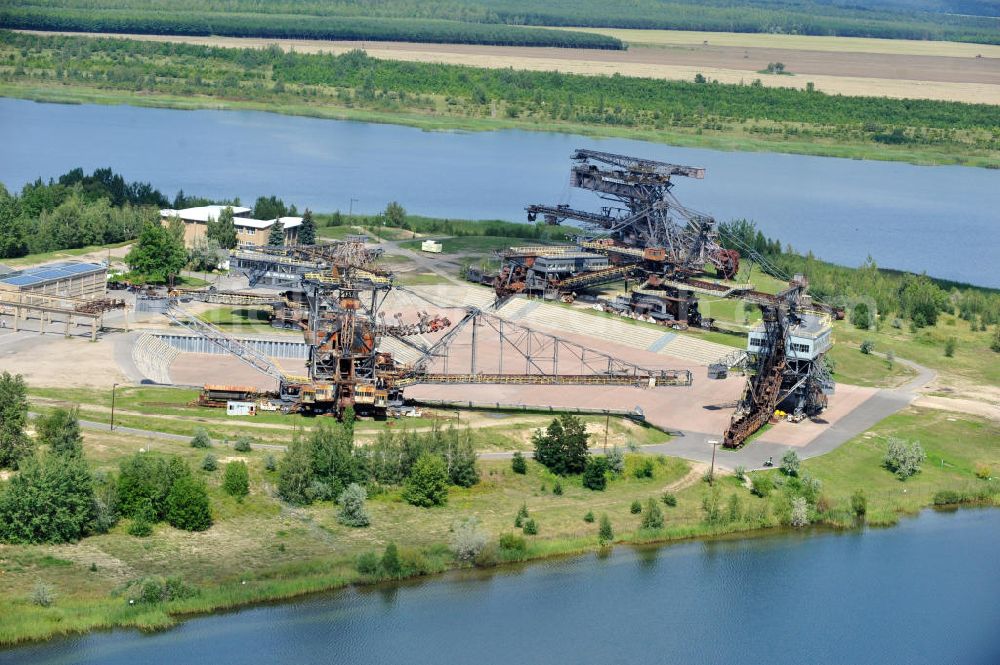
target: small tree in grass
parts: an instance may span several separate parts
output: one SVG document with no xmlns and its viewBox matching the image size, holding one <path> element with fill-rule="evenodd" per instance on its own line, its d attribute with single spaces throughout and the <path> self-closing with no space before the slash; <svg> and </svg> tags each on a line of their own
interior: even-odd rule
<svg viewBox="0 0 1000 665">
<path fill-rule="evenodd" d="M 630 508 L 630 514 L 640 514 L 642 511 L 642 503 L 637 499 L 631 503 Z"/>
<path fill-rule="evenodd" d="M 205 471 L 209 472 L 213 472 L 218 469 L 218 465 L 217 458 L 211 453 L 207 453 L 202 461 L 201 468 Z"/>
<path fill-rule="evenodd" d="M 403 498 L 412 505 L 423 507 L 443 505 L 447 502 L 448 494 L 448 474 L 443 460 L 439 456 L 423 453 L 414 464 L 410 474 L 406 481 L 403 493 Z"/>
<path fill-rule="evenodd" d="M 252 440 L 249 436 L 245 435 L 240 435 L 236 440 L 233 447 L 234 451 L 241 452 L 250 452 L 252 448 Z"/>
<path fill-rule="evenodd" d="M 365 489 L 357 483 L 352 483 L 339 495 L 338 502 L 340 507 L 337 517 L 338 522 L 345 525 L 355 527 L 366 527 L 370 525 L 370 518 L 365 505 L 367 495 Z"/>
<path fill-rule="evenodd" d="M 603 491 L 607 485 L 606 471 L 607 473 L 607 460 L 603 457 L 596 456 L 588 459 L 584 471 L 582 481 L 583 486 L 589 489 L 597 491 Z"/>
<path fill-rule="evenodd" d="M 957 339 L 954 337 L 950 337 L 946 339 L 944 351 L 945 356 L 950 358 L 954 356 L 957 345 Z"/>
<path fill-rule="evenodd" d="M 35 583 L 32 590 L 31 597 L 31 602 L 35 605 L 42 607 L 49 607 L 55 602 L 56 596 L 51 586 L 40 580 Z"/>
<path fill-rule="evenodd" d="M 658 505 L 653 499 L 649 499 L 646 504 L 641 523 L 641 528 L 646 529 L 658 529 L 662 528 L 664 524 L 664 520 L 662 512 Z"/>
<path fill-rule="evenodd" d="M 36 420 L 35 427 L 39 441 L 44 445 L 48 445 L 54 454 L 69 455 L 83 455 L 83 438 L 80 431 L 77 410 L 71 409 L 57 408 L 47 415 L 41 416 Z"/>
<path fill-rule="evenodd" d="M 751 492 L 758 497 L 765 498 L 769 496 L 774 487 L 774 483 L 769 474 L 753 474 L 751 481 Z"/>
<path fill-rule="evenodd" d="M 852 511 L 856 517 L 861 518 L 865 516 L 867 512 L 867 498 L 863 489 L 858 489 L 851 495 L 851 507 Z"/>
<path fill-rule="evenodd" d="M 671 492 L 665 492 L 662 496 L 662 500 L 664 504 L 669 507 L 676 507 L 677 503 L 677 498 L 675 494 Z"/>
<path fill-rule="evenodd" d="M 809 524 L 808 503 L 804 497 L 797 497 L 792 500 L 791 519 L 791 525 L 794 527 L 802 527 Z"/>
<path fill-rule="evenodd" d="M 232 461 L 227 464 L 224 472 L 222 485 L 225 492 L 231 496 L 241 499 L 249 493 L 249 478 L 248 469 L 245 463 L 241 461 Z"/>
<path fill-rule="evenodd" d="M 471 561 L 485 548 L 489 538 L 488 533 L 482 528 L 478 519 L 474 516 L 455 522 L 452 527 L 451 548 L 458 560 L 464 562 Z"/>
<path fill-rule="evenodd" d="M 392 541 L 387 545 L 381 560 L 381 566 L 386 575 L 393 577 L 397 577 L 402 573 L 402 568 L 397 546 Z"/>
<path fill-rule="evenodd" d="M 900 480 L 906 480 L 920 471 L 920 464 L 927 458 L 919 442 L 910 443 L 892 436 L 888 442 L 887 451 L 883 461 L 884 466 L 889 470 L 895 473 Z"/>
<path fill-rule="evenodd" d="M 589 511 L 584 515 L 583 520 L 588 523 L 592 523 L 595 521 L 595 517 L 592 511 Z"/>
<path fill-rule="evenodd" d="M 27 398 L 27 387 L 21 375 L 13 375 L 5 370 L 0 376 L 0 468 L 17 468 L 19 460 L 30 456 L 33 451 L 33 442 L 25 433 L 29 408 Z"/>
<path fill-rule="evenodd" d="M 523 454 L 519 450 L 513 454 L 511 464 L 512 470 L 514 473 L 523 475 L 526 474 L 527 468 L 526 460 Z"/>
<path fill-rule="evenodd" d="M 152 534 L 153 528 L 153 524 L 156 519 L 156 514 L 152 504 L 151 500 L 147 498 L 141 501 L 128 528 L 128 533 L 133 536 L 140 537 L 146 537 Z"/>
<path fill-rule="evenodd" d="M 536 522 L 533 518 L 529 518 L 524 522 L 523 529 L 523 533 L 526 535 L 537 535 L 538 531 L 538 526 Z"/>
<path fill-rule="evenodd" d="M 212 524 L 211 510 L 205 484 L 188 474 L 181 476 L 175 480 L 166 499 L 166 519 L 172 527 L 189 531 L 202 531 L 208 529 Z"/>
<path fill-rule="evenodd" d="M 198 427 L 195 432 L 194 436 L 191 440 L 190 445 L 195 448 L 210 448 L 212 445 L 211 439 L 208 432 L 205 428 Z"/>
<path fill-rule="evenodd" d="M 788 476 L 797 476 L 799 472 L 800 462 L 798 455 L 794 450 L 790 449 L 783 455 L 781 462 L 781 469 L 784 474 Z"/>
<path fill-rule="evenodd" d="M 612 525 L 610 520 L 606 514 L 603 514 L 600 519 L 598 538 L 599 538 L 599 542 L 603 547 L 614 541 L 614 534 Z"/>
</svg>

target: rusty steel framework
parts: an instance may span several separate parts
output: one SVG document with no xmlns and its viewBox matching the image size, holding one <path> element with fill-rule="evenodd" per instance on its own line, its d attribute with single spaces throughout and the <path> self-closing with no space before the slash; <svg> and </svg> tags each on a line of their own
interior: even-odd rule
<svg viewBox="0 0 1000 665">
<path fill-rule="evenodd" d="M 285 284 L 300 292 L 302 306 L 294 316 L 309 348 L 305 376 L 289 375 L 271 360 L 181 307 L 180 297 L 217 301 L 221 294 L 208 291 L 175 293 L 166 312 L 174 321 L 219 345 L 253 368 L 280 381 L 279 395 L 289 410 L 338 414 L 348 406 L 376 416 L 384 415 L 390 404 L 401 400 L 404 387 L 424 383 L 640 386 L 645 388 L 690 385 L 690 371 L 648 370 L 578 344 L 507 322 L 472 307 L 455 326 L 446 317 L 419 310 L 416 322 L 407 322 L 397 313 L 389 323 L 383 308 L 388 293 L 395 288 L 392 275 L 378 264 L 380 250 L 371 250 L 362 243 L 346 241 L 316 246 L 264 247 L 254 251 L 233 252 L 233 264 L 254 284 L 266 279 L 273 284 Z M 392 337 L 418 352 L 417 360 L 406 364 L 380 348 L 382 338 Z M 486 372 L 479 364 L 479 345 L 488 337 L 499 344 L 500 364 Z M 454 372 L 455 342 L 463 330 L 471 332 L 470 365 Z M 504 354 L 525 364 L 514 372 L 504 365 Z M 433 344 L 413 340 L 425 334 L 442 334 Z M 229 291 L 223 297 L 240 303 L 248 294 Z M 430 371 L 433 363 L 441 363 L 444 371 Z M 280 297 L 289 301 L 291 291 Z"/>
<path fill-rule="evenodd" d="M 810 314 L 806 279 L 796 276 L 782 293 L 771 295 L 731 281 L 739 270 L 740 252 L 722 246 L 714 218 L 682 206 L 672 192 L 674 175 L 703 179 L 704 169 L 588 150 L 574 152 L 569 185 L 592 191 L 611 204 L 596 212 L 574 209 L 566 205 L 532 205 L 527 208 L 529 222 L 541 215 L 548 224 L 576 221 L 589 235 L 578 237 L 575 245 L 566 247 L 514 247 L 497 253 L 502 265 L 493 281 L 498 303 L 520 292 L 572 300 L 577 291 L 631 278 L 640 282 L 626 306 L 656 313 L 653 318 L 665 323 L 703 324 L 697 301 L 698 295 L 737 299 L 759 306 L 763 319 L 760 345 L 709 368 L 709 378 L 723 378 L 734 364 L 749 377 L 723 439 L 725 447 L 737 448 L 774 415 L 777 405 L 790 401 L 795 417 L 814 416 L 824 409 L 833 385 L 822 352 L 807 357 L 787 353 L 793 332 Z M 709 264 L 725 282 L 699 279 Z M 586 256 L 607 256 L 606 264 L 587 260 Z M 747 255 L 764 262 L 751 248 L 743 248 Z"/>
</svg>

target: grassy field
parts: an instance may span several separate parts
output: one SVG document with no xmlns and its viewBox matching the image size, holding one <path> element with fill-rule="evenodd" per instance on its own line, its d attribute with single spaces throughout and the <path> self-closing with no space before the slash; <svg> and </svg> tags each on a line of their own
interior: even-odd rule
<svg viewBox="0 0 1000 665">
<path fill-rule="evenodd" d="M 15 268 L 25 267 L 48 262 L 77 259 L 88 254 L 104 252 L 123 247 L 131 243 L 132 241 L 102 245 L 95 245 L 72 249 L 57 250 L 49 252 L 30 254 L 20 257 L 2 259 L 5 265 Z M 108 259 L 106 253 L 102 260 Z"/>
<path fill-rule="evenodd" d="M 67 546 L 0 545 L 0 644 L 102 627 L 119 626 L 161 627 L 173 624 L 183 614 L 279 598 L 366 581 L 352 566 L 360 552 L 379 551 L 390 541 L 402 544 L 405 557 L 423 558 L 430 572 L 456 565 L 448 553 L 449 527 L 455 519 L 475 514 L 493 538 L 512 530 L 517 508 L 524 503 L 539 526 L 539 536 L 528 536 L 527 558 L 596 549 L 596 525 L 582 520 L 587 511 L 610 516 L 619 543 L 664 541 L 779 526 L 787 519 L 789 497 L 780 490 L 767 499 L 757 498 L 731 476 L 717 482 L 724 519 L 708 524 L 703 504 L 710 491 L 685 461 L 654 457 L 654 478 L 636 479 L 631 473 L 641 456 L 630 454 L 624 476 L 611 482 L 604 493 L 583 489 L 578 478 L 562 479 L 563 495 L 551 492 L 557 479 L 532 461 L 526 476 L 513 474 L 507 461 L 480 462 L 482 483 L 468 490 L 452 488 L 447 507 L 422 509 L 406 505 L 395 490 L 369 500 L 373 523 L 368 529 L 350 529 L 335 522 L 335 509 L 327 502 L 304 508 L 285 507 L 273 496 L 275 475 L 262 466 L 267 451 L 256 450 L 238 455 L 217 447 L 213 452 L 224 462 L 238 456 L 251 467 L 251 496 L 239 503 L 220 490 L 221 471 L 197 473 L 208 481 L 216 524 L 205 533 L 190 534 L 160 524 L 146 540 L 128 536 L 124 522 L 108 533 Z M 912 409 L 888 419 L 832 453 L 803 463 L 803 470 L 823 482 L 816 520 L 847 527 L 854 524 L 848 510 L 850 494 L 863 487 L 869 498 L 868 522 L 885 525 L 930 503 L 938 490 L 984 491 L 996 501 L 1000 487 L 974 477 L 976 464 L 1000 468 L 1000 429 L 997 424 L 971 417 Z M 116 434 L 87 432 L 85 450 L 94 468 L 110 471 L 140 446 L 180 455 L 198 469 L 205 452 L 180 443 L 140 440 Z M 162 574 L 168 560 L 170 572 L 201 590 L 195 598 L 163 604 L 127 606 L 125 588 L 130 582 Z M 929 456 L 920 474 L 903 483 L 880 466 L 889 435 L 919 440 Z M 677 507 L 661 507 L 665 515 L 664 529 L 640 530 L 640 516 L 629 511 L 632 500 L 658 499 L 667 488 L 677 495 Z M 29 602 L 31 588 L 39 579 L 54 587 L 57 602 L 45 609 Z M 766 472 L 780 480 L 779 471 Z"/>
</svg>

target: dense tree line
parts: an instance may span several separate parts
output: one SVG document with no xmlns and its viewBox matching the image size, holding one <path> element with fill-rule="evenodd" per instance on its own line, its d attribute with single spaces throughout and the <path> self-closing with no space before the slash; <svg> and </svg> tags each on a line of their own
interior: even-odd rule
<svg viewBox="0 0 1000 665">
<path fill-rule="evenodd" d="M 136 10 L 81 10 L 7 7 L 0 9 L 0 25 L 8 28 L 41 30 L 184 35 L 212 35 L 248 37 L 489 44 L 494 45 L 621 49 L 625 46 L 617 39 L 592 33 L 522 27 L 503 24 L 483 24 L 435 19 L 292 16 L 229 13 L 140 11 Z"/>
<path fill-rule="evenodd" d="M 320 422 L 308 435 L 296 437 L 278 466 L 278 493 L 285 501 L 301 505 L 337 498 L 353 484 L 364 485 L 375 490 L 391 487 L 405 487 L 405 498 L 417 505 L 435 505 L 446 500 L 448 484 L 469 487 L 479 482 L 475 452 L 469 432 L 452 428 L 435 428 L 426 433 L 382 431 L 373 443 L 362 447 L 354 445 L 353 412 L 349 411 L 342 423 Z"/>
<path fill-rule="evenodd" d="M 994 43 L 1000 34 L 996 21 L 996 5 L 986 0 L 750 0 L 736 4 L 726 0 L 631 0 L 626 3 L 609 3 L 598 0 L 324 0 L 280 0 L 264 3 L 254 0 L 169 0 L 158 2 L 154 9 L 141 0 L 26 0 L 18 5 L 31 8 L 34 13 L 64 15 L 85 10 L 113 15 L 146 16 L 168 12 L 185 16 L 195 14 L 210 17 L 212 27 L 235 24 L 247 14 L 266 15 L 269 20 L 294 18 L 301 23 L 320 23 L 331 18 L 359 20 L 418 19 L 424 22 L 439 20 L 469 24 L 503 24 L 507 26 L 575 26 L 752 32 L 918 39 L 942 39 Z"/>
<path fill-rule="evenodd" d="M 109 169 L 97 169 L 89 176 L 78 168 L 46 183 L 40 179 L 24 186 L 19 194 L 12 195 L 0 184 L 0 258 L 17 257 L 25 254 L 120 242 L 136 237 L 145 224 L 158 219 L 157 208 L 167 204 L 167 199 L 148 183 L 129 182 Z"/>
<path fill-rule="evenodd" d="M 744 255 L 759 258 L 763 270 L 783 280 L 798 273 L 808 276 L 810 292 L 822 301 L 835 305 L 859 303 L 871 298 L 881 317 L 900 317 L 908 319 L 917 327 L 935 324 L 940 313 L 954 313 L 966 320 L 983 326 L 1000 324 L 1000 292 L 904 272 L 879 268 L 870 257 L 859 269 L 836 265 L 815 258 L 811 252 L 804 255 L 789 248 L 782 248 L 780 241 L 766 238 L 752 221 L 737 220 L 720 225 L 723 245 L 738 250 Z"/>
<path fill-rule="evenodd" d="M 377 60 L 357 51 L 340 55 L 284 53 L 279 49 L 233 49 L 112 39 L 26 35 L 0 32 L 0 80 L 66 80 L 83 85 L 178 94 L 203 94 L 263 101 L 354 106 L 392 112 L 419 112 L 484 118 L 497 110 L 507 117 L 539 121 L 627 127 L 635 129 L 734 132 L 776 140 L 896 143 L 911 146 L 928 146 L 955 154 L 994 154 L 1000 147 L 1000 121 L 993 105 L 832 95 L 816 91 L 747 85 L 687 82 L 617 76 L 596 76 Z"/>
</svg>

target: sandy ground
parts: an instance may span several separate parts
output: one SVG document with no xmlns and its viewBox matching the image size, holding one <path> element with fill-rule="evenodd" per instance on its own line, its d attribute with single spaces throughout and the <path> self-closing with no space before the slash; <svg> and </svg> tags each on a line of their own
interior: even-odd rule
<svg viewBox="0 0 1000 665">
<path fill-rule="evenodd" d="M 114 346 L 110 340 L 103 339 L 94 344 L 82 337 L 65 338 L 59 332 L 42 335 L 35 332 L 12 333 L 9 329 L 0 330 L 0 368 L 11 373 L 22 374 L 29 385 L 39 387 L 91 387 L 107 389 L 114 383 L 127 383 L 128 379 L 118 366 L 114 356 Z"/>
<path fill-rule="evenodd" d="M 747 83 L 759 77 L 766 86 L 804 88 L 811 81 L 820 91 L 851 95 L 874 95 L 898 98 L 919 98 L 1000 104 L 1000 47 L 982 47 L 975 52 L 985 55 L 923 55 L 845 50 L 839 52 L 805 48 L 782 48 L 762 41 L 759 46 L 677 43 L 663 42 L 654 47 L 634 46 L 626 51 L 387 42 L 360 42 L 213 37 L 102 34 L 101 36 L 234 47 L 263 47 L 274 43 L 289 51 L 341 53 L 362 47 L 372 57 L 417 62 L 434 62 L 482 67 L 512 67 L 516 69 L 610 75 L 617 74 L 667 79 L 693 80 L 696 73 L 724 83 Z M 782 62 L 794 76 L 759 75 L 770 62 Z"/>
<path fill-rule="evenodd" d="M 970 399 L 924 395 L 917 398 L 914 402 L 914 406 L 930 408 L 979 416 L 1000 422 L 1000 406 L 981 401 Z"/>
</svg>

